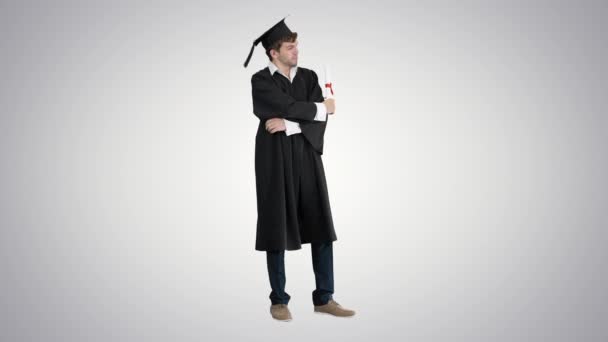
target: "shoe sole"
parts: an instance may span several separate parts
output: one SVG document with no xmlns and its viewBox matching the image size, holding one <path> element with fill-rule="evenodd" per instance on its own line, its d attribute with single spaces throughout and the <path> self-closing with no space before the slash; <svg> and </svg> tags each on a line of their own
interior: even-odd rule
<svg viewBox="0 0 608 342">
<path fill-rule="evenodd" d="M 314 311 L 315 314 L 329 315 L 334 317 L 345 318 L 351 318 L 355 316 L 357 314 L 355 314 L 348 316 L 339 316 L 331 314 L 326 312 L 318 311 Z"/>
<path fill-rule="evenodd" d="M 292 320 L 290 317 L 290 319 L 286 319 L 282 320 L 284 319 L 279 319 L 272 317 L 274 320 L 284 322 L 288 322 Z"/>
</svg>

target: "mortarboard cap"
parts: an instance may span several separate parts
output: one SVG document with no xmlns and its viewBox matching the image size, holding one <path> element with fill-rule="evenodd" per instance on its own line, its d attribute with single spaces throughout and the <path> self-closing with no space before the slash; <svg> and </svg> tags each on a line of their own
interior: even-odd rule
<svg viewBox="0 0 608 342">
<path fill-rule="evenodd" d="M 269 29 L 254 41 L 249 54 L 244 64 L 246 68 L 250 60 L 255 47 L 261 42 L 264 48 L 267 49 L 274 43 L 282 38 L 290 35 L 293 33 L 287 26 L 284 21 L 287 16 L 280 21 Z"/>
</svg>

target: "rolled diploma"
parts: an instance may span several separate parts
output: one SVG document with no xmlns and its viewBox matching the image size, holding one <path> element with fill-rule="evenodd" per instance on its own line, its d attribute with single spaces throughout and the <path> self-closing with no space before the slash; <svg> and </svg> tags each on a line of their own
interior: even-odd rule
<svg viewBox="0 0 608 342">
<path fill-rule="evenodd" d="M 325 74 L 324 93 L 324 97 L 327 98 L 332 98 L 334 97 L 330 88 L 331 86 L 331 82 L 330 69 L 328 65 L 325 65 Z"/>
</svg>

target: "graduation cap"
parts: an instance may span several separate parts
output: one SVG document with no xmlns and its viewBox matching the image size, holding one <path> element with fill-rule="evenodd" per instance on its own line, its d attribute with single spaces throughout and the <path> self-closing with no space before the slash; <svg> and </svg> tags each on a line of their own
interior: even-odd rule
<svg viewBox="0 0 608 342">
<path fill-rule="evenodd" d="M 263 46 L 266 50 L 276 42 L 282 38 L 289 36 L 293 33 L 287 26 L 284 21 L 287 16 L 280 21 L 269 29 L 254 41 L 249 54 L 244 64 L 246 68 L 250 60 L 255 47 L 261 42 Z"/>
</svg>

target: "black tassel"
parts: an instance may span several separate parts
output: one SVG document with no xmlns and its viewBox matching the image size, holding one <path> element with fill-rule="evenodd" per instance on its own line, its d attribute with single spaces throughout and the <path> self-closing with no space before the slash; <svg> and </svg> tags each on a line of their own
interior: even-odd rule
<svg viewBox="0 0 608 342">
<path fill-rule="evenodd" d="M 257 44 L 253 43 L 250 52 L 244 64 L 244 67 L 248 67 L 247 66 L 252 56 L 252 54 L 256 45 Z"/>
</svg>

